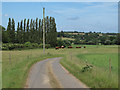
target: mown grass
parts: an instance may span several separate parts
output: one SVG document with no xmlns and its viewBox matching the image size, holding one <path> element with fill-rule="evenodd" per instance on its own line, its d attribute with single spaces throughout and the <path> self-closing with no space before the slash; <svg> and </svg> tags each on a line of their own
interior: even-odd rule
<svg viewBox="0 0 120 90">
<path fill-rule="evenodd" d="M 88 86 L 92 88 L 117 88 L 118 86 L 118 47 L 116 46 L 99 46 L 89 45 L 91 46 L 87 46 L 87 48 L 76 49 L 72 49 L 68 51 L 72 53 L 72 57 L 70 54 L 66 55 L 67 56 L 63 59 L 62 59 L 60 63 L 71 73 Z M 87 62 L 87 64 L 92 64 L 93 66 L 92 70 L 86 71 L 87 72 L 82 72 L 83 67 L 87 66 L 86 65 L 86 60 Z M 109 59 L 111 59 L 112 71 L 110 74 L 109 70 Z"/>
</svg>

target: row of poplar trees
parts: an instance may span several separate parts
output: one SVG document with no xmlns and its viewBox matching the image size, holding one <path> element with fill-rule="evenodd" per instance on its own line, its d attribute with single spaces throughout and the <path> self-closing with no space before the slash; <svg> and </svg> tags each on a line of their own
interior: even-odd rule
<svg viewBox="0 0 120 90">
<path fill-rule="evenodd" d="M 5 33 L 6 31 L 7 37 L 4 37 L 3 35 L 4 42 L 11 43 L 17 43 L 24 44 L 26 42 L 36 43 L 41 44 L 43 40 L 43 19 L 40 19 L 36 18 L 35 20 L 31 19 L 25 19 L 20 21 L 22 22 L 18 22 L 17 26 L 17 30 L 15 30 L 15 22 L 13 18 L 11 18 L 13 19 L 9 18 L 8 27 L 7 25 L 7 30 L 2 33 Z M 45 38 L 46 44 L 51 44 L 49 45 L 54 46 L 56 45 L 57 37 L 57 33 L 55 19 L 56 18 L 50 17 L 47 16 L 45 19 Z"/>
</svg>

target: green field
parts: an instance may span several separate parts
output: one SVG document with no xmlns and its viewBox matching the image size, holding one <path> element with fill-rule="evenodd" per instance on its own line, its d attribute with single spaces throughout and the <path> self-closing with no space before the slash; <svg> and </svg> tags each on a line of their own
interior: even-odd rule
<svg viewBox="0 0 120 90">
<path fill-rule="evenodd" d="M 111 60 L 112 66 L 111 65 L 112 69 L 112 72 L 118 72 L 117 67 L 118 69 L 118 55 L 115 53 L 110 53 L 104 54 L 102 53 L 98 54 L 100 53 L 95 54 L 97 53 L 93 53 L 89 54 L 81 54 L 77 55 L 77 57 L 84 61 L 87 60 L 85 61 L 97 67 L 103 68 L 107 70 L 108 68 L 109 70 L 109 58 Z"/>
<path fill-rule="evenodd" d="M 72 57 L 67 55 L 66 58 L 66 59 L 61 60 L 61 64 L 69 70 L 69 72 L 70 72 L 83 82 L 87 84 L 89 87 L 96 88 L 114 88 L 118 87 L 118 47 L 116 46 L 103 46 L 89 45 L 91 46 L 85 45 L 88 48 L 83 48 L 75 50 L 75 51 L 76 52 L 72 53 Z M 84 72 L 82 72 L 83 67 L 87 66 L 85 65 L 88 64 L 93 65 L 93 68 L 88 71 Z M 111 59 L 111 74 L 109 71 L 109 59 Z M 69 52 L 73 52 L 72 50 Z"/>
<path fill-rule="evenodd" d="M 46 54 L 44 55 L 41 53 L 43 52 L 42 49 L 20 50 L 22 51 L 14 50 L 16 51 L 2 51 L 3 73 L 2 80 L 3 78 L 3 88 L 12 88 L 10 87 L 19 88 L 24 87 L 26 78 L 27 78 L 28 72 L 31 66 L 32 65 L 38 61 L 42 60 L 46 58 L 59 57 L 63 57 L 61 61 L 60 62 L 66 69 L 83 82 L 90 87 L 101 88 L 108 88 L 118 87 L 118 46 L 116 45 L 112 45 L 103 46 L 105 45 L 100 46 L 94 45 L 84 45 L 88 48 L 83 48 L 75 49 L 77 48 L 67 49 L 68 48 L 58 50 L 52 49 L 46 49 Z M 85 64 L 89 64 L 93 65 L 93 67 L 90 71 L 82 72 L 80 71 L 87 65 Z M 111 59 L 111 64 L 112 68 L 111 69 L 111 73 L 109 73 L 109 59 Z M 73 45 L 73 47 L 79 46 L 81 45 Z"/>
</svg>

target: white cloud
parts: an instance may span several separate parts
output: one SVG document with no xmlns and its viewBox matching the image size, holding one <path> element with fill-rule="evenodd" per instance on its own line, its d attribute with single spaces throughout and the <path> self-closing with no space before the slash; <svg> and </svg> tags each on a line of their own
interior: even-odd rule
<svg viewBox="0 0 120 90">
<path fill-rule="evenodd" d="M 5 17 L 8 17 L 8 14 L 4 14 Z"/>
<path fill-rule="evenodd" d="M 99 4 L 93 3 L 85 3 L 88 4 L 92 4 L 81 8 L 70 8 L 72 7 L 68 8 L 59 10 L 59 14 L 60 12 L 62 16 L 62 13 L 65 13 L 64 17 L 67 18 L 68 16 L 70 17 L 74 17 L 72 19 L 74 20 L 70 21 L 66 21 L 67 25 L 63 25 L 61 29 L 58 25 L 58 29 L 61 30 L 70 30 L 68 29 L 75 30 L 90 31 L 94 31 L 109 32 L 109 31 L 112 32 L 117 32 L 118 28 L 117 22 L 118 18 L 117 19 L 118 15 L 118 13 L 117 9 L 118 11 L 117 3 L 97 3 Z M 78 15 L 80 19 L 77 21 L 75 17 L 77 17 Z"/>
<path fill-rule="evenodd" d="M 116 13 L 118 9 L 118 4 L 116 3 L 98 3 L 100 4 L 92 3 L 86 3 L 85 2 L 86 6 L 81 8 L 67 7 L 60 7 L 59 5 L 60 8 L 57 7 L 57 9 L 54 9 L 54 13 L 61 15 L 65 14 L 66 15 L 70 16 L 71 15 L 86 15 L 84 14 L 89 13 L 89 16 L 91 14 L 95 14 L 95 12 L 97 13 L 102 12 L 100 13 L 104 15 L 106 12 L 108 16 L 108 13 L 112 14 L 110 13 L 114 14 L 112 13 L 118 14 Z M 94 12 L 94 13 L 90 13 L 93 12 Z M 53 13 L 52 11 L 51 13 Z"/>
</svg>

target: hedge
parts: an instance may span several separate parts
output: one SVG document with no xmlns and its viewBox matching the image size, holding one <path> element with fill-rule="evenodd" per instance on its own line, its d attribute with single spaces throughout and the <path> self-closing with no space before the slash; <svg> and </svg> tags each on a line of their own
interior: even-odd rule
<svg viewBox="0 0 120 90">
<path fill-rule="evenodd" d="M 2 46 L 2 50 L 8 50 L 21 49 L 29 49 L 42 48 L 44 46 L 41 44 L 33 43 L 27 42 L 23 44 L 19 44 L 15 43 L 16 44 L 8 43 L 3 43 Z M 46 44 L 45 46 L 46 48 L 50 48 L 51 47 L 50 44 Z"/>
</svg>

